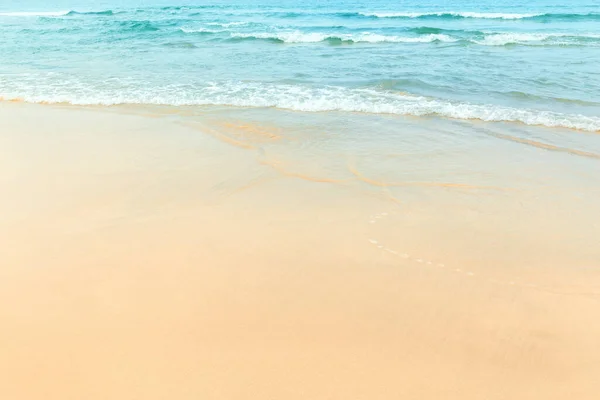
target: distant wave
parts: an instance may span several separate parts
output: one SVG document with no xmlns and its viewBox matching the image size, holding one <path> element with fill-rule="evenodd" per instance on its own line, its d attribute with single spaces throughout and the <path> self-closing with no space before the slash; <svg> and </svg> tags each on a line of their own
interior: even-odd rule
<svg viewBox="0 0 600 400">
<path fill-rule="evenodd" d="M 409 19 L 467 19 L 528 20 L 546 22 L 559 20 L 563 21 L 580 20 L 600 20 L 600 13 L 585 13 L 581 14 L 559 13 L 512 13 L 490 12 L 448 11 L 414 12 L 370 11 L 355 12 L 343 11 L 328 11 L 324 12 L 299 10 L 291 11 L 275 11 L 267 9 L 261 10 L 247 11 L 235 14 L 244 14 L 250 12 L 251 14 L 294 19 L 314 15 L 344 18 L 369 18 L 373 19 L 386 18 Z M 122 11 L 116 12 L 112 10 L 92 11 L 61 10 L 59 11 L 30 11 L 0 12 L 0 16 L 9 17 L 53 17 L 87 15 L 109 16 L 126 12 Z M 129 12 L 162 11 L 177 14 L 181 11 L 234 9 L 231 5 L 208 5 L 200 6 L 163 7 L 158 9 L 133 9 Z M 204 12 L 186 13 L 187 16 L 195 16 L 203 14 Z"/>
<path fill-rule="evenodd" d="M 64 16 L 68 15 L 71 11 L 44 11 L 42 12 L 0 12 L 0 16 L 17 17 L 45 17 L 60 16 Z"/>
<path fill-rule="evenodd" d="M 227 32 L 229 33 L 233 32 L 227 29 L 233 27 L 238 27 L 255 24 L 250 22 L 234 22 L 224 23 L 214 22 L 205 23 L 212 28 L 202 27 L 195 28 L 185 27 L 181 27 L 178 29 L 185 33 L 207 33 L 211 34 L 216 33 L 223 33 Z M 223 29 L 216 29 L 212 27 L 221 28 Z"/>
<path fill-rule="evenodd" d="M 226 29 L 225 26 L 236 26 L 238 25 L 220 24 L 213 23 L 208 25 L 222 28 L 216 29 L 204 27 L 196 28 L 178 28 L 185 33 L 208 34 L 222 34 L 234 40 L 264 40 L 279 43 L 315 43 L 326 42 L 331 44 L 342 43 L 410 43 L 459 42 L 488 46 L 501 46 L 514 44 L 529 45 L 576 45 L 589 44 L 595 41 L 600 43 L 600 34 L 585 33 L 496 32 L 467 31 L 425 27 L 411 28 L 406 31 L 417 35 L 415 36 L 388 35 L 370 32 L 341 33 L 333 32 L 311 32 L 294 30 L 246 32 Z"/>
<path fill-rule="evenodd" d="M 538 42 L 546 42 L 549 44 L 576 44 L 576 41 L 588 39 L 600 39 L 600 34 L 586 33 L 511 33 L 487 33 L 483 39 L 479 40 L 473 40 L 474 43 L 483 45 L 494 46 L 502 46 L 512 44 L 530 44 Z"/>
<path fill-rule="evenodd" d="M 442 19 L 461 19 L 465 18 L 482 19 L 497 19 L 508 20 L 531 19 L 559 19 L 563 20 L 576 19 L 600 19 L 600 13 L 576 14 L 531 13 L 527 14 L 509 13 L 487 13 L 469 12 L 447 11 L 445 12 L 375 12 L 345 13 L 346 16 L 360 16 L 372 18 L 396 18 L 427 19 L 433 18 Z"/>
<path fill-rule="evenodd" d="M 213 22 L 207 23 L 207 25 L 212 26 L 217 26 L 225 28 L 240 26 L 250 25 L 253 23 L 251 22 L 243 21 L 240 21 L 236 22 L 231 22 L 225 23 Z"/>
<path fill-rule="evenodd" d="M 64 11 L 43 11 L 21 12 L 0 12 L 0 16 L 11 17 L 59 17 L 64 16 L 87 15 L 103 15 L 108 16 L 113 15 L 118 13 L 111 10 L 82 12 L 71 10 Z"/>
<path fill-rule="evenodd" d="M 132 20 L 128 21 L 119 21 L 120 32 L 152 32 L 160 30 L 160 28 L 149 21 L 141 20 L 138 21 Z"/>
<path fill-rule="evenodd" d="M 213 34 L 218 33 L 227 32 L 226 30 L 220 29 L 198 28 L 186 28 L 182 27 L 178 29 L 184 33 L 197 34 Z"/>
<path fill-rule="evenodd" d="M 420 27 L 412 28 L 408 28 L 408 31 L 413 33 L 420 34 L 474 34 L 483 35 L 485 32 L 469 30 L 451 29 L 446 29 L 434 27 L 424 26 Z"/>
<path fill-rule="evenodd" d="M 122 13 L 123 12 L 115 12 L 111 10 L 105 10 L 103 11 L 95 11 L 85 12 L 71 11 L 66 15 L 73 15 L 71 16 L 80 15 L 92 15 L 105 16 L 109 16 Z"/>
<path fill-rule="evenodd" d="M 175 48 L 188 49 L 194 49 L 198 47 L 192 43 L 188 42 L 180 41 L 178 42 L 170 42 L 162 44 L 162 46 L 167 47 Z"/>
<path fill-rule="evenodd" d="M 271 40 L 286 43 L 302 43 L 335 42 L 370 43 L 381 43 L 385 42 L 392 43 L 417 43 L 446 42 L 453 42 L 457 40 L 446 35 L 440 34 L 432 34 L 415 37 L 383 35 L 370 33 L 342 34 L 336 33 L 309 33 L 298 31 L 284 32 L 272 33 L 268 32 L 246 33 L 231 33 L 231 38 L 244 39 L 258 39 Z"/>
<path fill-rule="evenodd" d="M 466 12 L 461 12 L 449 11 L 447 12 L 426 12 L 422 13 L 414 12 L 362 12 L 358 14 L 368 17 L 385 18 L 424 18 L 431 17 L 454 18 L 469 18 L 492 19 L 524 19 L 539 16 L 544 14 L 526 14 L 504 13 L 488 13 Z"/>
<path fill-rule="evenodd" d="M 408 95 L 395 92 L 370 89 L 353 89 L 329 86 L 319 87 L 230 81 L 210 84 L 196 87 L 173 85 L 152 88 L 141 86 L 136 89 L 106 91 L 91 87 L 79 92 L 73 90 L 74 86 L 81 87 L 80 82 L 76 85 L 67 84 L 62 88 L 52 87 L 46 94 L 43 87 L 31 85 L 30 95 L 14 95 L 0 94 L 6 100 L 18 99 L 38 103 L 68 103 L 79 105 L 147 104 L 182 106 L 220 105 L 246 107 L 269 107 L 308 112 L 337 111 L 418 116 L 437 116 L 456 119 L 507 122 L 516 122 L 525 124 L 575 129 L 593 132 L 600 132 L 600 117 L 595 117 L 576 114 L 568 114 L 530 109 L 508 107 L 489 104 L 475 104 Z"/>
<path fill-rule="evenodd" d="M 187 5 L 185 6 L 166 6 L 157 8 L 160 10 L 169 11 L 183 11 L 203 9 L 216 9 L 229 8 L 233 6 L 227 5 Z"/>
</svg>

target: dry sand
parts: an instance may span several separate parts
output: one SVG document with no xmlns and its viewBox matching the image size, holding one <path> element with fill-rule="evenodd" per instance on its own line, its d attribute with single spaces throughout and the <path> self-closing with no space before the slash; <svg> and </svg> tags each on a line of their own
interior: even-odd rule
<svg viewBox="0 0 600 400">
<path fill-rule="evenodd" d="M 177 124 L 173 120 L 66 108 L 2 103 L 0 115 L 0 399 L 13 400 L 366 399 L 508 399 L 600 399 L 600 261 L 587 235 L 577 252 L 569 247 L 560 257 L 555 249 L 566 236 L 523 231 L 535 252 L 547 252 L 556 265 L 546 269 L 517 261 L 532 258 L 524 248 L 506 252 L 501 243 L 513 243 L 522 238 L 500 222 L 506 219 L 487 220 L 480 232 L 498 236 L 490 242 L 461 229 L 462 216 L 477 218 L 453 204 L 428 204 L 405 215 L 402 207 L 386 198 L 359 194 L 351 186 L 297 179 L 258 161 L 255 152 Z M 506 269 L 485 267 L 483 259 L 507 261 Z M 569 264 L 569 255 L 578 260 L 576 268 Z"/>
</svg>

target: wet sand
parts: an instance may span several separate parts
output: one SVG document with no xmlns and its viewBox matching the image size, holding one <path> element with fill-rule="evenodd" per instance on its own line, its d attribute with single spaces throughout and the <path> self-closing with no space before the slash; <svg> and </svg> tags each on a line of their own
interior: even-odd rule
<svg viewBox="0 0 600 400">
<path fill-rule="evenodd" d="M 13 400 L 120 399 L 528 399 L 597 399 L 600 392 L 600 258 L 592 187 L 577 198 L 573 181 L 556 181 L 550 197 L 542 185 L 526 193 L 502 180 L 469 183 L 453 181 L 451 174 L 438 181 L 426 178 L 430 172 L 414 169 L 415 179 L 386 180 L 382 168 L 367 168 L 354 158 L 326 171 L 314 160 L 292 168 L 283 148 L 274 159 L 261 145 L 286 140 L 284 128 L 223 120 L 210 126 L 144 111 L 139 113 L 1 103 L 0 116 L 0 398 Z M 541 160 L 553 149 L 534 148 Z M 506 146 L 525 145 L 511 140 Z"/>
</svg>

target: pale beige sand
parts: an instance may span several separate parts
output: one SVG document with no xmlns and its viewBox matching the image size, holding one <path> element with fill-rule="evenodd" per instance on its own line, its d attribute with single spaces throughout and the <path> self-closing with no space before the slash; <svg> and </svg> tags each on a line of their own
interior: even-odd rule
<svg viewBox="0 0 600 400">
<path fill-rule="evenodd" d="M 473 215 L 452 201 L 410 209 L 410 214 L 384 196 L 362 195 L 351 186 L 302 179 L 262 164 L 254 152 L 165 119 L 5 103 L 0 108 L 0 399 L 14 400 L 363 399 L 579 399 L 600 398 L 600 283 L 598 258 L 587 233 L 571 243 L 567 232 L 542 232 L 534 226 L 546 217 L 510 209 L 497 218 Z M 461 230 L 461 217 L 477 219 L 476 232 Z M 503 220 L 521 216 L 520 234 Z M 511 246 L 528 237 L 526 247 Z M 484 241 L 483 233 L 498 240 Z M 485 267 L 496 259 L 497 268 Z"/>
</svg>

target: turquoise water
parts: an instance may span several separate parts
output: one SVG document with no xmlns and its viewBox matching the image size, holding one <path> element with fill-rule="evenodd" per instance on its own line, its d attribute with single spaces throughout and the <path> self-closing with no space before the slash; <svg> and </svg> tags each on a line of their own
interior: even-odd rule
<svg viewBox="0 0 600 400">
<path fill-rule="evenodd" d="M 600 132 L 600 0 L 549 1 L 537 0 L 531 2 L 478 0 L 463 1 L 421 0 L 333 1 L 303 2 L 282 1 L 106 0 L 52 1 L 26 0 L 0 3 L 0 96 L 5 99 L 96 105 L 145 104 L 200 106 L 215 105 L 284 109 L 310 113 L 328 111 L 355 112 L 377 115 L 436 116 L 457 120 L 501 121 Z"/>
</svg>

